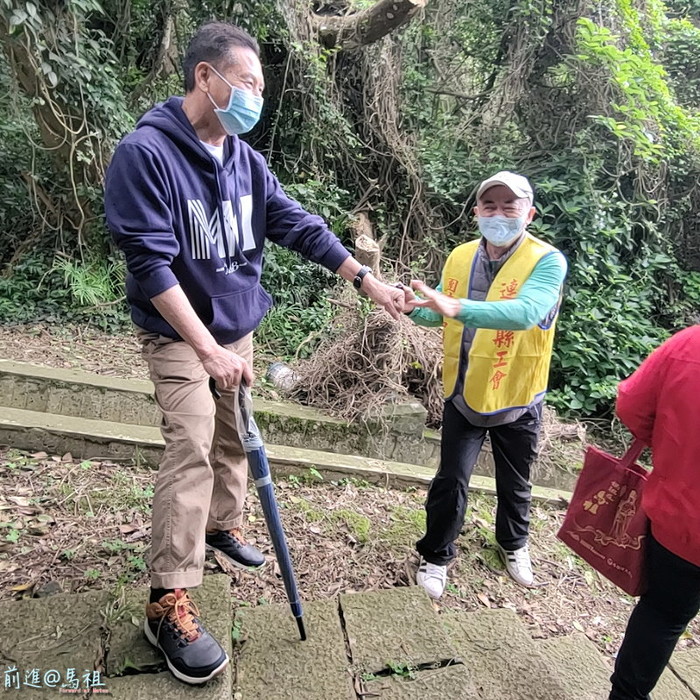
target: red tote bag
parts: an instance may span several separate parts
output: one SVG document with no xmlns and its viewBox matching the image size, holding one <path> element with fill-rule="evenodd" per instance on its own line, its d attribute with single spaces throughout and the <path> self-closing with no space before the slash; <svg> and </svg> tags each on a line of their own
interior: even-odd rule
<svg viewBox="0 0 700 700">
<path fill-rule="evenodd" d="M 645 587 L 644 556 L 649 525 L 648 519 L 641 507 L 641 496 L 647 477 L 647 471 L 635 462 L 646 445 L 636 439 L 622 458 L 617 458 L 595 447 L 589 447 L 564 520 L 557 536 L 595 569 L 630 595 L 642 595 Z"/>
</svg>

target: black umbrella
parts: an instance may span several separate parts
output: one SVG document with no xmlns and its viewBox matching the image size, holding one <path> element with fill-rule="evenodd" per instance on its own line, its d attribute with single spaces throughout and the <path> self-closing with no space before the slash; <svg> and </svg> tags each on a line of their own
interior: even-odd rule
<svg viewBox="0 0 700 700">
<path fill-rule="evenodd" d="M 239 406 L 238 425 L 239 435 L 248 460 L 250 470 L 256 486 L 269 532 L 283 579 L 291 609 L 297 623 L 302 641 L 307 640 L 303 620 L 303 614 L 292 564 L 278 509 L 266 454 L 259 430 L 253 417 L 252 402 L 249 388 L 241 383 L 239 390 Z M 215 398 L 219 399 L 221 395 L 217 389 L 214 378 L 210 378 L 210 389 Z"/>
</svg>

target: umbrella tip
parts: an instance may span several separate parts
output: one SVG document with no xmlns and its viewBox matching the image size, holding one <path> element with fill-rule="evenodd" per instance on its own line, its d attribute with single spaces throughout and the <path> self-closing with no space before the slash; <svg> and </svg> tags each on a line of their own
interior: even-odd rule
<svg viewBox="0 0 700 700">
<path fill-rule="evenodd" d="M 303 619 L 299 616 L 296 620 L 298 626 L 301 639 L 301 641 L 305 641 L 307 638 L 304 625 Z"/>
</svg>

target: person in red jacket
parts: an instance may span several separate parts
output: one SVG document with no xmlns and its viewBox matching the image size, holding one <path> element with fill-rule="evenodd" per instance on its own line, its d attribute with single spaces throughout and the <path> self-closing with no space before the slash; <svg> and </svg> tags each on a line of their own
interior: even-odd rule
<svg viewBox="0 0 700 700">
<path fill-rule="evenodd" d="M 648 587 L 631 614 L 622 645 L 617 656 L 609 700 L 648 700 L 681 634 L 700 609 L 700 325 L 696 325 L 674 335 L 648 357 L 631 377 L 621 383 L 618 391 L 617 414 L 633 434 L 651 447 L 653 468 L 643 493 L 642 505 L 651 522 L 646 556 Z"/>
</svg>

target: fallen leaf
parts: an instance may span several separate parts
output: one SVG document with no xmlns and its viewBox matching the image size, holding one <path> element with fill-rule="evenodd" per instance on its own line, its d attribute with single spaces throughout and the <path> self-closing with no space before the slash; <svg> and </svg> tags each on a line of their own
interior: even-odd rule
<svg viewBox="0 0 700 700">
<path fill-rule="evenodd" d="M 29 498 L 26 497 L 10 496 L 6 500 L 18 506 L 25 506 L 23 507 L 29 506 Z"/>
<path fill-rule="evenodd" d="M 584 628 L 583 627 L 579 621 L 575 620 L 574 622 L 573 620 L 573 627 L 577 630 L 581 632 L 584 632 Z"/>
<path fill-rule="evenodd" d="M 237 575 L 239 571 L 225 556 L 216 550 L 214 550 L 213 553 L 214 557 L 222 570 L 230 575 Z"/>
<path fill-rule="evenodd" d="M 477 596 L 478 600 L 485 606 L 488 608 L 491 608 L 491 603 L 488 597 L 488 596 L 483 593 L 478 593 Z"/>
<path fill-rule="evenodd" d="M 31 581 L 26 583 L 16 585 L 12 587 L 11 586 L 11 590 L 17 592 L 21 592 L 26 591 L 30 589 L 34 586 L 34 583 L 35 582 Z"/>
<path fill-rule="evenodd" d="M 21 507 L 16 509 L 16 512 L 21 515 L 29 516 L 36 515 L 41 513 L 41 509 L 37 507 L 27 506 L 29 507 Z M 41 517 L 40 515 L 37 517 Z"/>
<path fill-rule="evenodd" d="M 29 455 L 31 456 L 31 457 L 38 460 L 42 460 L 47 458 L 48 454 L 44 451 L 40 451 Z"/>
<path fill-rule="evenodd" d="M 41 536 L 45 535 L 49 533 L 49 528 L 44 525 L 33 525 L 29 527 L 28 531 L 28 535 Z"/>
</svg>

